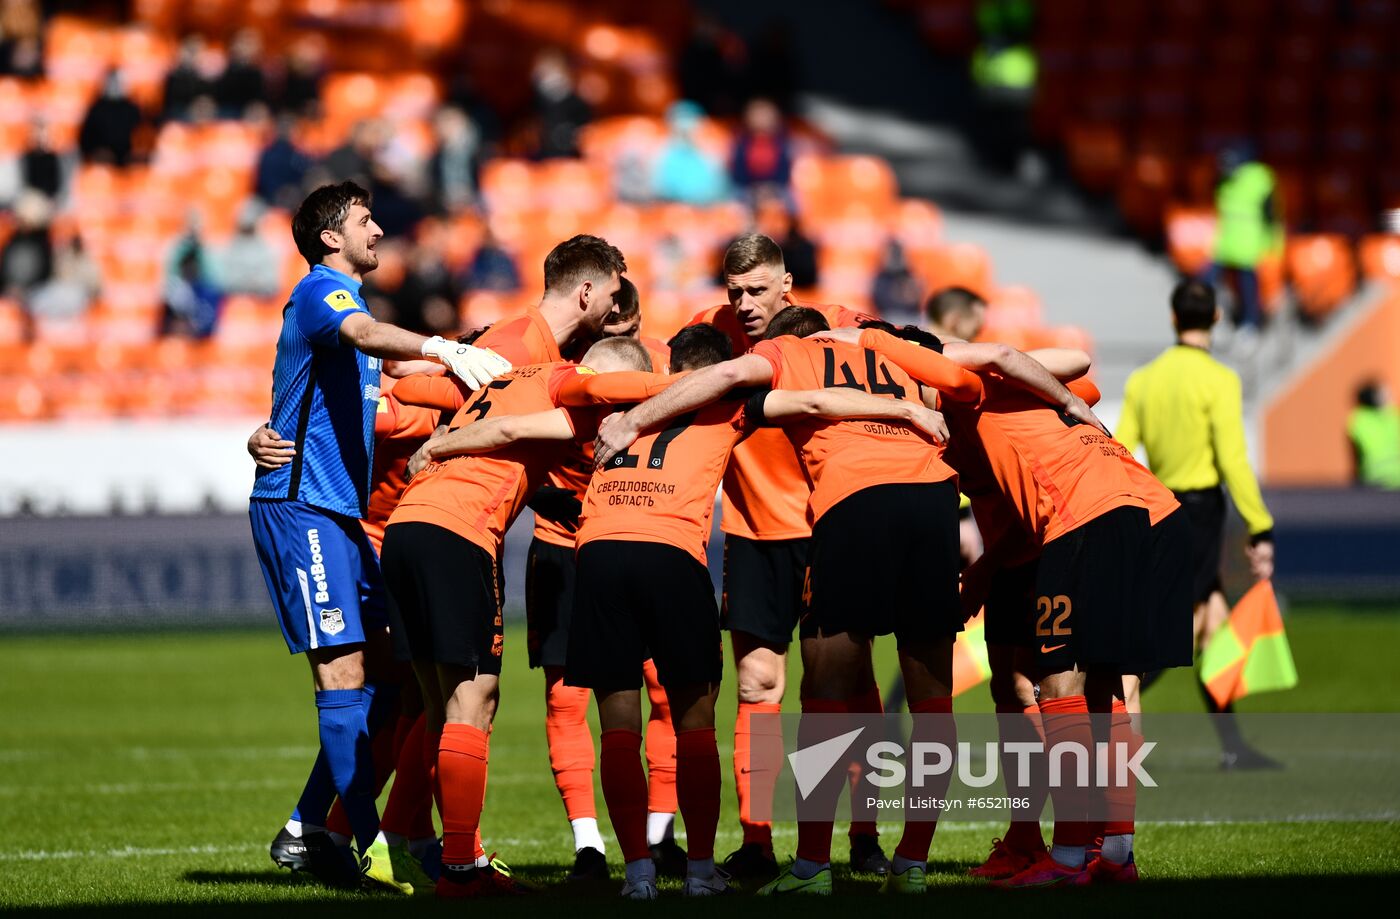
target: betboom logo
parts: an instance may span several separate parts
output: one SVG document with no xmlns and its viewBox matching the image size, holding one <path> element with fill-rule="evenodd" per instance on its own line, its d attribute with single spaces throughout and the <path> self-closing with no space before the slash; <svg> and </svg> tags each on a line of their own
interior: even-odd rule
<svg viewBox="0 0 1400 919">
<path fill-rule="evenodd" d="M 1110 766 L 1110 743 L 1097 742 L 1092 750 L 1076 742 L 1060 742 L 1047 749 L 1044 744 L 1031 742 L 985 743 L 985 767 L 982 775 L 975 775 L 970 743 L 957 743 L 956 769 L 959 780 L 970 788 L 988 787 L 999 780 L 1000 755 L 1003 750 L 1015 758 L 1018 785 L 1029 785 L 1032 756 L 1045 756 L 1048 761 L 1049 787 L 1128 787 L 1130 774 L 1141 787 L 1158 787 L 1142 763 L 1156 746 L 1155 741 L 1144 741 L 1135 752 L 1127 742 L 1113 742 L 1114 763 Z M 863 759 L 872 771 L 862 773 L 862 779 L 879 788 L 904 786 L 912 771 L 912 787 L 920 787 L 928 780 L 950 773 L 954 767 L 954 751 L 946 743 L 916 742 L 909 746 L 883 739 L 867 746 Z M 847 753 L 865 729 L 861 728 L 798 750 L 787 756 L 801 797 L 806 799 L 835 766 L 846 769 Z"/>
<path fill-rule="evenodd" d="M 314 597 L 315 603 L 329 603 L 329 597 L 328 586 L 326 578 L 326 571 L 323 560 L 318 530 L 314 528 L 307 531 L 312 564 L 309 570 L 315 585 L 316 592 Z"/>
</svg>

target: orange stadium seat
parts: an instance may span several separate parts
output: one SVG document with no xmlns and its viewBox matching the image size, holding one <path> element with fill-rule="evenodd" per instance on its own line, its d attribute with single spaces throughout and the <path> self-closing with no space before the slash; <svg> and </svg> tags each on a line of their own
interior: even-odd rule
<svg viewBox="0 0 1400 919">
<path fill-rule="evenodd" d="M 910 269 L 930 290 L 951 286 L 962 286 L 985 297 L 994 289 L 990 257 L 984 248 L 971 243 L 959 243 L 928 250 L 910 253 Z"/>
<path fill-rule="evenodd" d="M 30 92 L 25 82 L 15 78 L 0 78 L 0 156 L 15 156 L 23 152 L 29 143 L 31 127 L 30 100 Z"/>
<path fill-rule="evenodd" d="M 500 158 L 486 162 L 482 167 L 480 179 L 481 193 L 488 210 L 496 214 L 523 211 L 534 207 L 536 199 L 535 187 L 537 176 L 534 166 L 527 160 Z"/>
<path fill-rule="evenodd" d="M 1394 281 L 1400 280 L 1400 235 L 1390 234 L 1369 234 L 1361 239 L 1359 246 L 1359 254 L 1362 273 L 1367 278 Z"/>
<path fill-rule="evenodd" d="M 1102 193 L 1114 187 L 1124 167 L 1127 152 L 1123 134 L 1116 126 L 1109 124 L 1077 124 L 1066 130 L 1065 139 L 1071 170 L 1080 183 L 1091 192 Z"/>
<path fill-rule="evenodd" d="M 1207 207 L 1194 207 L 1175 204 L 1168 206 L 1165 217 L 1166 234 L 1169 256 L 1180 272 L 1186 275 L 1196 275 L 1205 270 L 1213 260 L 1216 220 L 1215 209 Z"/>
<path fill-rule="evenodd" d="M 1356 280 L 1356 273 L 1350 245 L 1344 236 L 1317 234 L 1291 237 L 1286 243 L 1285 262 L 1301 314 L 1312 319 L 1322 319 L 1343 303 L 1354 291 Z"/>
<path fill-rule="evenodd" d="M 45 29 L 45 72 L 47 77 L 58 82 L 70 82 L 96 85 L 101 82 L 112 62 L 115 43 L 113 33 L 108 27 L 72 16 L 57 16 L 49 22 Z"/>
<path fill-rule="evenodd" d="M 895 237 L 906 250 L 918 248 L 928 248 L 938 245 L 942 242 L 943 219 L 940 211 L 934 203 L 919 199 L 906 199 L 901 201 L 895 216 L 893 233 Z"/>
<path fill-rule="evenodd" d="M 43 389 L 35 380 L 24 376 L 0 375 L 0 422 L 33 422 L 43 420 L 51 415 L 51 407 Z"/>
<path fill-rule="evenodd" d="M 18 344 L 26 339 L 27 322 L 24 310 L 18 302 L 12 299 L 5 298 L 0 300 L 0 347 Z M 0 373 L 4 370 L 3 362 L 0 362 Z"/>
<path fill-rule="evenodd" d="M 987 323 L 1000 326 L 1038 327 L 1043 323 L 1043 308 L 1039 296 L 1028 287 L 1013 285 L 1000 287 L 991 293 L 987 301 Z"/>
</svg>

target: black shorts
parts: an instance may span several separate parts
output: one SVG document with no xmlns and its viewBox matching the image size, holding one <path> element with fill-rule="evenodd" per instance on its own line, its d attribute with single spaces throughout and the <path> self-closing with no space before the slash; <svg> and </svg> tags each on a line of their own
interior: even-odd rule
<svg viewBox="0 0 1400 919">
<path fill-rule="evenodd" d="M 1220 570 L 1226 512 L 1225 497 L 1220 487 L 1200 490 L 1175 492 L 1176 497 L 1186 512 L 1192 531 L 1191 566 L 1193 604 L 1204 603 L 1213 592 L 1223 592 Z"/>
<path fill-rule="evenodd" d="M 1191 520 L 1184 509 L 1178 509 L 1150 528 L 1143 595 L 1146 618 L 1138 637 L 1143 655 L 1154 661 L 1145 671 L 1192 665 L 1193 653 L 1192 536 Z"/>
<path fill-rule="evenodd" d="M 1027 648 L 1032 644 L 1036 602 L 1035 590 L 1039 558 L 1036 558 L 1017 566 L 1000 570 L 994 574 L 991 588 L 984 604 L 984 635 L 986 643 Z"/>
<path fill-rule="evenodd" d="M 1033 632 L 1037 669 L 1043 674 L 1063 672 L 1078 666 L 1127 674 L 1144 672 L 1153 663 L 1140 638 L 1143 615 L 1142 576 L 1150 532 L 1148 513 L 1141 507 L 1119 507 L 1044 545 L 1037 572 Z"/>
<path fill-rule="evenodd" d="M 801 600 L 810 546 L 810 538 L 762 541 L 726 534 L 723 553 L 723 593 L 721 605 L 721 627 L 732 632 L 744 632 L 770 644 L 789 644 L 801 613 Z"/>
<path fill-rule="evenodd" d="M 865 635 L 895 634 L 901 643 L 951 637 L 962 629 L 958 587 L 960 567 L 958 508 L 958 492 L 952 480 L 936 483 L 896 483 L 869 487 L 853 493 L 828 510 L 814 526 L 800 635 L 804 638 L 848 632 Z"/>
<path fill-rule="evenodd" d="M 490 554 L 476 544 L 442 527 L 422 522 L 397 523 L 386 528 L 380 560 L 388 595 L 388 612 L 396 655 L 400 660 L 449 664 L 475 669 L 478 673 L 500 675 L 503 646 L 502 585 L 498 566 Z"/>
<path fill-rule="evenodd" d="M 570 630 L 564 683 L 600 691 L 639 689 L 643 679 L 642 662 L 651 655 L 663 687 L 719 682 L 722 676 L 722 646 L 717 605 L 708 569 L 683 549 L 659 543 L 617 540 L 596 540 L 579 547 L 573 614 Z"/>
<path fill-rule="evenodd" d="M 573 610 L 576 569 L 575 550 L 571 547 L 563 547 L 535 538 L 531 543 L 527 554 L 525 587 L 527 624 L 527 648 L 530 668 L 564 667 L 567 657 L 569 628 Z"/>
</svg>

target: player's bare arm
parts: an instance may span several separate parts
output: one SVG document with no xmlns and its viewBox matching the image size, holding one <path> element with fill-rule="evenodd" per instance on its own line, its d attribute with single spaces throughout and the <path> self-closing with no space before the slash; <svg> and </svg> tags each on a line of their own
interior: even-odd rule
<svg viewBox="0 0 1400 919">
<path fill-rule="evenodd" d="M 600 427 L 595 443 L 596 464 L 600 466 L 633 444 L 640 432 L 677 416 L 714 402 L 736 387 L 768 384 L 772 382 L 773 370 L 768 361 L 755 355 L 745 355 L 694 372 L 678 380 L 659 394 L 625 413 L 608 417 Z"/>
<path fill-rule="evenodd" d="M 1092 364 L 1091 356 L 1082 350 L 1066 348 L 1043 348 L 1023 352 L 1029 357 L 1046 368 L 1055 378 L 1065 383 L 1081 378 L 1087 373 Z"/>
<path fill-rule="evenodd" d="M 981 372 L 994 372 L 1026 389 L 1043 397 L 1053 405 L 1061 408 L 1065 414 L 1098 428 L 1107 434 L 1107 429 L 1083 400 L 1071 392 L 1045 367 L 1027 355 L 1005 344 L 954 342 L 944 344 L 944 356 L 966 369 Z"/>
<path fill-rule="evenodd" d="M 268 425 L 264 424 L 254 431 L 247 441 L 247 450 L 259 468 L 276 469 L 291 462 L 296 452 L 294 442 L 285 439 Z"/>
<path fill-rule="evenodd" d="M 937 444 L 945 444 L 949 436 L 945 420 L 940 412 L 927 406 L 903 400 L 884 398 L 849 388 L 828 389 L 792 392 L 777 390 L 768 393 L 764 399 L 763 410 L 765 418 L 773 421 L 814 416 L 834 420 L 887 420 L 906 424 L 926 434 Z"/>
<path fill-rule="evenodd" d="M 564 409 L 553 409 L 548 411 L 486 419 L 435 436 L 424 443 L 409 460 L 408 475 L 410 479 L 428 463 L 460 455 L 491 452 L 522 440 L 570 440 L 576 435 Z"/>
<path fill-rule="evenodd" d="M 481 388 L 493 378 L 512 369 L 510 363 L 493 351 L 449 341 L 439 336 L 428 337 L 376 320 L 366 313 L 361 312 L 347 317 L 340 326 L 340 339 L 365 353 L 377 357 L 404 360 L 425 358 L 443 365 L 472 389 Z"/>
</svg>

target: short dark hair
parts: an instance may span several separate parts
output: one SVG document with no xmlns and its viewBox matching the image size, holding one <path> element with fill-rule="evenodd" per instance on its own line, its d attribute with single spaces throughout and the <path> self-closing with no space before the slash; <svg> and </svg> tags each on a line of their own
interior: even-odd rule
<svg viewBox="0 0 1400 919">
<path fill-rule="evenodd" d="M 545 258 L 544 265 L 545 290 L 560 293 L 568 292 L 585 280 L 603 280 L 615 273 L 620 275 L 627 270 L 624 257 L 620 250 L 596 236 L 580 234 L 556 245 Z"/>
<path fill-rule="evenodd" d="M 951 316 L 968 313 L 978 305 L 985 305 L 985 299 L 976 293 L 964 287 L 952 286 L 935 291 L 929 296 L 925 304 L 925 314 L 931 322 L 941 325 Z"/>
<path fill-rule="evenodd" d="M 819 311 L 810 307 L 796 306 L 788 306 L 775 314 L 768 324 L 764 337 L 765 340 L 787 335 L 803 337 L 822 331 L 829 331 L 831 327 L 825 316 Z"/>
<path fill-rule="evenodd" d="M 1188 279 L 1178 283 L 1172 292 L 1170 302 L 1177 331 L 1209 330 L 1214 323 L 1216 311 L 1216 296 L 1213 286 L 1200 281 Z"/>
<path fill-rule="evenodd" d="M 630 321 L 638 316 L 640 311 L 639 293 L 634 283 L 626 277 L 620 278 L 621 286 L 615 298 L 615 302 L 618 312 L 617 322 Z"/>
<path fill-rule="evenodd" d="M 732 355 L 732 346 L 729 337 L 714 325 L 709 323 L 699 323 L 683 328 L 668 341 L 671 371 L 694 370 L 729 360 Z"/>
<path fill-rule="evenodd" d="M 761 266 L 774 266 L 781 269 L 785 267 L 784 255 L 777 243 L 769 237 L 760 233 L 751 233 L 740 236 L 729 244 L 724 255 L 722 272 L 726 275 L 742 275 Z"/>
<path fill-rule="evenodd" d="M 330 251 L 321 240 L 321 233 L 326 230 L 341 231 L 353 205 L 359 204 L 367 208 L 371 207 L 371 193 L 351 180 L 339 183 L 324 185 L 314 189 L 303 201 L 292 218 L 292 230 L 294 241 L 300 254 L 312 266 L 319 264 Z"/>
</svg>

